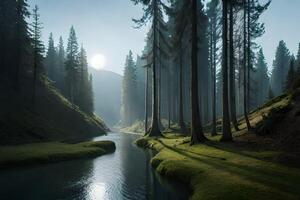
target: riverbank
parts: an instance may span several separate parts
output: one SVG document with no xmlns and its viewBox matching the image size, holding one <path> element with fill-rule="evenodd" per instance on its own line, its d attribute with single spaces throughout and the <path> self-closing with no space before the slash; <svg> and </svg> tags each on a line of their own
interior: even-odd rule
<svg viewBox="0 0 300 200">
<path fill-rule="evenodd" d="M 116 148 L 114 142 L 108 141 L 98 141 L 96 142 L 86 142 L 75 144 L 69 144 L 57 142 L 39 143 L 35 143 L 22 145 L 6 146 L 0 146 L 0 168 L 4 168 L 31 165 L 49 163 L 78 159 L 83 158 L 91 158 L 103 155 L 109 153 L 114 152 Z"/>
<path fill-rule="evenodd" d="M 216 141 L 210 141 L 204 144 L 189 146 L 189 137 L 175 136 L 171 134 L 164 138 L 143 138 L 138 140 L 137 143 L 140 147 L 155 149 L 158 153 L 151 161 L 152 166 L 156 169 L 158 173 L 171 179 L 175 179 L 189 185 L 192 192 L 191 199 L 212 200 L 220 199 L 225 200 L 239 199 L 240 200 L 256 199 L 265 200 L 280 200 L 284 199 L 288 200 L 299 199 L 300 193 L 299 187 L 300 183 L 300 169 L 289 167 L 270 161 L 281 153 L 279 152 L 264 150 L 258 150 L 254 148 L 248 148 L 240 144 L 235 143 L 227 144 L 217 142 L 217 138 L 211 139 Z"/>
</svg>

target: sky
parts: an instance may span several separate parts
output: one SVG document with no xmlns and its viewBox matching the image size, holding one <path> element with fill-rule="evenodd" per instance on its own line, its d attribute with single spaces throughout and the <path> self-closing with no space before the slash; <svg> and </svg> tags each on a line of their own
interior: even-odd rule
<svg viewBox="0 0 300 200">
<path fill-rule="evenodd" d="M 40 7 L 41 20 L 44 26 L 43 33 L 43 39 L 47 45 L 47 42 L 50 32 L 53 32 L 56 42 L 61 34 L 66 43 L 70 27 L 74 25 L 80 44 L 83 44 L 88 54 L 89 61 L 91 61 L 92 57 L 98 54 L 102 54 L 106 59 L 106 63 L 104 69 L 123 74 L 124 65 L 126 56 L 131 49 L 135 55 L 140 53 L 144 46 L 147 27 L 140 29 L 135 29 L 131 18 L 139 18 L 142 14 L 142 10 L 140 6 L 136 6 L 129 0 L 28 0 L 31 6 L 36 4 Z M 269 69 L 271 69 L 277 46 L 280 40 L 284 40 L 292 53 L 297 54 L 298 46 L 300 39 L 300 28 L 299 24 L 300 14 L 299 10 L 300 6 L 300 0 L 273 0 L 268 10 L 262 15 L 261 20 L 266 26 L 266 34 L 256 41 L 263 47 Z M 262 2 L 267 0 L 260 0 Z"/>
<path fill-rule="evenodd" d="M 70 27 L 73 25 L 76 31 L 79 44 L 82 44 L 87 51 L 88 55 L 88 60 L 91 61 L 93 56 L 97 54 L 101 54 L 105 56 L 106 62 L 104 69 L 112 71 L 122 75 L 126 56 L 131 49 L 135 55 L 140 53 L 144 46 L 145 36 L 147 32 L 147 28 L 135 29 L 131 18 L 139 18 L 142 14 L 142 10 L 140 6 L 136 6 L 129 0 L 28 0 L 30 6 L 38 5 L 40 10 L 41 20 L 43 24 L 43 39 L 47 47 L 49 35 L 52 31 L 53 32 L 56 44 L 58 42 L 59 36 L 62 36 L 66 45 Z"/>
<path fill-rule="evenodd" d="M 275 56 L 276 48 L 278 45 L 280 40 L 284 40 L 286 42 L 287 46 L 292 54 L 297 55 L 299 43 L 300 43 L 300 25 L 299 21 L 300 17 L 300 0 L 273 0 L 269 8 L 261 17 L 261 21 L 265 23 L 266 29 L 266 33 L 262 37 L 257 40 L 257 43 L 263 47 L 264 52 L 268 65 L 269 69 L 271 71 L 273 62 Z"/>
</svg>

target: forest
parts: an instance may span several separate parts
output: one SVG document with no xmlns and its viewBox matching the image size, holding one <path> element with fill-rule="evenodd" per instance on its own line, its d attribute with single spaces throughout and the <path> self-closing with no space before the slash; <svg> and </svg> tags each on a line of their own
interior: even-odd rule
<svg viewBox="0 0 300 200">
<path fill-rule="evenodd" d="M 156 0 L 92 1 L 88 3 L 77 0 L 73 2 L 63 1 L 44 2 L 40 0 L 0 0 L 0 199 L 50 199 L 85 199 L 89 200 L 104 199 L 156 199 L 184 199 L 203 200 L 226 199 L 295 200 L 300 198 L 300 108 L 300 38 L 294 38 L 300 31 L 297 26 L 292 26 L 300 4 L 296 1 L 285 3 L 272 0 Z"/>
</svg>

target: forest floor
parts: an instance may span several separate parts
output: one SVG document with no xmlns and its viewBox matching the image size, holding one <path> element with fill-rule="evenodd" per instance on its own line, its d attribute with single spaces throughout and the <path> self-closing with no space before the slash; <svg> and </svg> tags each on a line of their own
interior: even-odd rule
<svg viewBox="0 0 300 200">
<path fill-rule="evenodd" d="M 4 146 L 0 146 L 0 168 L 4 168 L 21 166 L 38 164 L 51 163 L 69 160 L 84 158 L 91 158 L 114 152 L 116 147 L 114 143 L 110 141 L 99 141 L 95 142 L 85 142 L 74 144 L 70 144 L 57 142 L 39 143 L 26 144 L 22 145 Z"/>
<path fill-rule="evenodd" d="M 165 138 L 147 139 L 142 139 L 137 142 L 139 146 L 149 147 L 159 152 L 151 161 L 152 166 L 162 175 L 182 182 L 189 185 L 191 192 L 191 199 L 212 200 L 218 199 L 227 200 L 237 199 L 240 200 L 256 199 L 263 200 L 288 200 L 299 199 L 300 195 L 300 169 L 289 167 L 269 160 L 281 153 L 276 151 L 254 150 L 242 146 L 210 140 L 204 144 L 190 146 L 189 143 L 190 138 L 169 134 Z"/>
<path fill-rule="evenodd" d="M 239 127 L 241 130 L 233 133 L 234 137 L 234 142 L 230 143 L 220 143 L 220 134 L 215 137 L 211 137 L 207 134 L 209 141 L 202 144 L 190 146 L 190 137 L 181 135 L 175 129 L 169 132 L 165 132 L 163 137 L 151 138 L 142 138 L 137 141 L 138 146 L 153 149 L 159 153 L 151 160 L 152 166 L 161 174 L 171 179 L 175 179 L 189 185 L 191 190 L 191 199 L 211 200 L 220 199 L 224 200 L 228 199 L 248 200 L 252 199 L 267 200 L 287 200 L 300 199 L 300 169 L 299 161 L 300 156 L 299 143 L 300 133 L 299 129 L 300 103 L 300 91 L 299 89 L 291 94 L 285 94 L 272 100 L 250 114 L 249 118 L 255 131 L 248 132 L 243 118 L 239 119 Z M 221 121 L 218 121 L 218 129 L 220 132 Z M 209 126 L 204 129 L 209 131 Z"/>
</svg>

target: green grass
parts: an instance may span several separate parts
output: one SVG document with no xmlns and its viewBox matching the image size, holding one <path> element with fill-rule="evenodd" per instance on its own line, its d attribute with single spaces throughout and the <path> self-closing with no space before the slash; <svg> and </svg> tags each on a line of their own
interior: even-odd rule
<svg viewBox="0 0 300 200">
<path fill-rule="evenodd" d="M 110 141 L 100 141 L 96 142 L 86 142 L 75 144 L 69 144 L 57 142 L 41 143 L 37 143 L 21 145 L 9 146 L 0 146 L 0 168 L 4 168 L 11 167 L 35 164 L 50 163 L 83 158 L 88 158 L 100 156 L 114 151 L 115 149 L 115 144 Z"/>
<path fill-rule="evenodd" d="M 256 151 L 243 147 L 238 147 L 232 144 L 226 144 L 215 141 L 210 141 L 204 144 L 190 146 L 188 142 L 190 138 L 175 136 L 169 138 L 170 134 L 167 138 L 143 138 L 137 141 L 138 146 L 155 149 L 159 153 L 150 161 L 159 173 L 171 179 L 175 179 L 189 185 L 192 192 L 191 199 L 200 200 L 220 200 L 248 200 L 252 199 L 267 200 L 295 200 L 300 198 L 300 170 L 295 168 L 288 167 L 275 163 L 267 161 L 281 152 L 263 151 Z"/>
<path fill-rule="evenodd" d="M 125 127 L 116 127 L 120 129 L 120 132 L 129 133 L 135 133 L 143 135 L 144 133 L 144 122 L 142 121 L 138 121 L 134 122 L 131 126 Z"/>
</svg>

